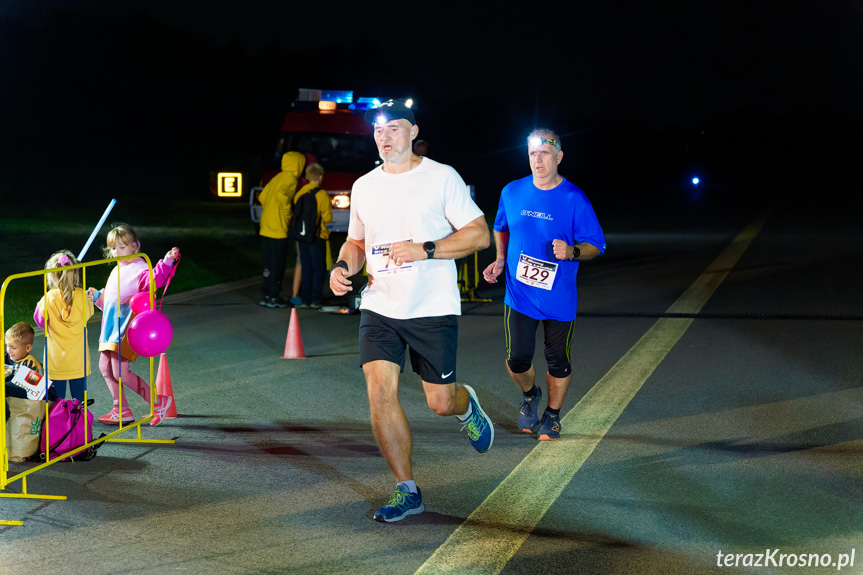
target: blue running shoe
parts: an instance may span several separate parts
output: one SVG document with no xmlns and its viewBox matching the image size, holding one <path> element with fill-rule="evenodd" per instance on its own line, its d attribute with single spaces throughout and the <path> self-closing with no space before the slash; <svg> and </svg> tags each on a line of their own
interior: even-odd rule
<svg viewBox="0 0 863 575">
<path fill-rule="evenodd" d="M 522 432 L 532 434 L 536 432 L 539 424 L 538 409 L 540 401 L 542 397 L 541 389 L 537 387 L 537 395 L 534 397 L 523 396 L 523 401 L 519 407 L 518 425 Z"/>
<path fill-rule="evenodd" d="M 466 429 L 472 446 L 480 453 L 486 452 L 492 445 L 494 437 L 494 430 L 492 422 L 482 409 L 479 403 L 474 390 L 471 386 L 463 385 L 469 395 L 472 412 L 468 420 L 463 422 L 462 430 Z"/>
<path fill-rule="evenodd" d="M 560 422 L 560 417 L 546 412 L 544 414 L 539 426 L 537 433 L 537 439 L 541 441 L 558 440 L 560 436 L 561 427 Z"/>
<path fill-rule="evenodd" d="M 396 490 L 389 500 L 386 505 L 376 511 L 374 515 L 374 520 L 381 522 L 396 522 L 401 520 L 410 515 L 422 513 L 425 509 L 422 500 L 421 491 L 417 487 L 417 493 L 413 494 L 402 490 L 402 486 L 397 486 Z"/>
</svg>

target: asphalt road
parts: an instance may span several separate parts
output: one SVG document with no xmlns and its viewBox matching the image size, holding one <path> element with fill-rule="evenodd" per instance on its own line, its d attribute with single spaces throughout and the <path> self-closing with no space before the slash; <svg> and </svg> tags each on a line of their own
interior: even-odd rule
<svg viewBox="0 0 863 575">
<path fill-rule="evenodd" d="M 608 226 L 608 254 L 582 267 L 575 341 L 575 375 L 564 410 L 563 439 L 542 444 L 515 429 L 518 392 L 505 374 L 500 288 L 479 290 L 493 302 L 465 302 L 460 327 L 459 380 L 473 385 L 496 427 L 495 445 L 486 454 L 475 453 L 455 420 L 438 418 L 427 407 L 416 375 L 403 374 L 401 400 L 412 425 L 415 473 L 428 511 L 391 526 L 371 521 L 371 513 L 391 495 L 394 482 L 370 431 L 364 385 L 356 354 L 358 316 L 298 311 L 306 359 L 282 359 L 291 311 L 259 308 L 255 281 L 169 296 L 164 307 L 174 325 L 174 341 L 167 354 L 179 417 L 143 431 L 143 438 L 176 439 L 174 444 L 110 443 L 91 462 L 54 465 L 27 478 L 28 493 L 66 495 L 66 501 L 0 498 L 0 520 L 23 520 L 23 526 L 0 526 L 0 574 L 57 573 L 487 573 L 682 574 L 719 573 L 863 573 L 863 426 L 861 272 L 862 237 L 851 212 L 816 218 L 805 210 L 778 206 L 769 213 L 718 217 L 685 225 L 671 221 Z M 109 407 L 108 393 L 96 378 L 90 388 L 99 415 Z M 137 397 L 130 400 L 137 416 L 147 411 Z M 546 368 L 541 352 L 535 357 L 538 373 Z M 19 482 L 10 484 L 4 493 L 20 493 Z"/>
</svg>

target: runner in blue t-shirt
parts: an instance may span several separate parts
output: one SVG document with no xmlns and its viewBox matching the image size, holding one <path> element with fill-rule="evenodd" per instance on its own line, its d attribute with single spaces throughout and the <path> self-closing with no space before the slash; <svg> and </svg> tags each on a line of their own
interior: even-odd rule
<svg viewBox="0 0 863 575">
<path fill-rule="evenodd" d="M 525 433 L 536 433 L 539 440 L 554 440 L 560 437 L 560 410 L 572 376 L 570 350 L 577 307 L 576 277 L 580 262 L 592 259 L 606 250 L 605 237 L 590 203 L 583 191 L 559 174 L 558 167 L 563 157 L 559 137 L 548 129 L 537 129 L 528 136 L 529 159 L 532 175 L 509 183 L 502 191 L 494 227 L 494 235 L 497 253 L 496 260 L 484 270 L 484 279 L 494 284 L 506 267 L 505 325 L 508 373 L 524 394 L 520 407 L 519 426 Z M 532 363 L 537 326 L 541 321 L 545 332 L 545 354 L 548 365 L 548 406 L 541 419 L 537 414 L 542 392 L 535 384 L 535 369 Z"/>
</svg>

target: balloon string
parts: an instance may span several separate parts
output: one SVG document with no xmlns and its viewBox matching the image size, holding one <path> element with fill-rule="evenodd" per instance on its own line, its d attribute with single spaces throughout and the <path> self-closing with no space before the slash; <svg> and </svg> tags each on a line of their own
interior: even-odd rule
<svg viewBox="0 0 863 575">
<path fill-rule="evenodd" d="M 172 279 L 176 272 L 177 267 L 179 263 L 179 260 L 175 260 L 162 292 L 161 298 L 159 302 L 159 312 L 161 309 L 165 295 Z"/>
</svg>

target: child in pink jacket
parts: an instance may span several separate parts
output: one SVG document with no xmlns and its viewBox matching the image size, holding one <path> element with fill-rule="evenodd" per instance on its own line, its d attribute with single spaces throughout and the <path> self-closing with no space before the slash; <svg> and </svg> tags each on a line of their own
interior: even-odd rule
<svg viewBox="0 0 863 575">
<path fill-rule="evenodd" d="M 90 288 L 95 303 L 103 312 L 101 333 L 99 342 L 100 358 L 99 366 L 113 399 L 113 409 L 97 419 L 100 423 L 111 425 L 134 422 L 134 417 L 123 393 L 121 411 L 120 404 L 120 382 L 140 396 L 149 403 L 151 398 L 150 385 L 131 371 L 129 363 L 138 357 L 128 344 L 125 335 L 132 316 L 129 300 L 138 293 L 150 291 L 150 277 L 148 265 L 142 258 L 120 260 L 112 271 L 103 290 L 99 291 Z M 117 257 L 135 254 L 140 251 L 140 243 L 134 229 L 127 224 L 118 224 L 107 234 L 105 257 Z M 174 247 L 153 269 L 153 278 L 157 288 L 164 286 L 173 273 L 173 267 L 180 258 L 179 248 Z M 171 396 L 158 396 L 154 408 L 155 414 L 149 425 L 158 425 L 163 419 L 172 401 Z"/>
</svg>

